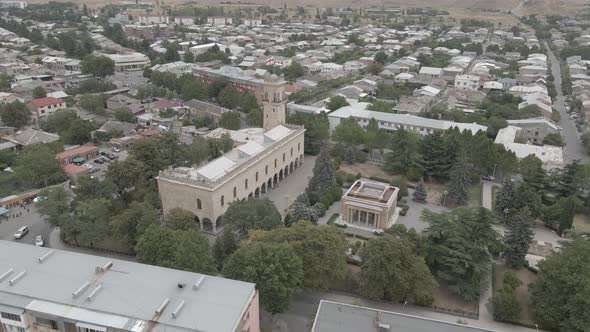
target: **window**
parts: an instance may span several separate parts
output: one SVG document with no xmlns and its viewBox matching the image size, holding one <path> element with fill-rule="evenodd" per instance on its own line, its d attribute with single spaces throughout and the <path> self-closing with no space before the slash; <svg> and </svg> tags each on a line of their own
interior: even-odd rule
<svg viewBox="0 0 590 332">
<path fill-rule="evenodd" d="M 256 172 L 255 177 L 255 181 L 257 182 L 259 178 L 259 174 L 260 173 Z"/>
<path fill-rule="evenodd" d="M 233 197 L 235 198 L 237 195 L 237 189 L 235 186 L 233 189 Z"/>
<path fill-rule="evenodd" d="M 198 210 L 202 209 L 202 203 L 200 199 L 197 199 L 197 209 L 200 209 Z"/>
<path fill-rule="evenodd" d="M 265 168 L 265 175 L 268 175 L 268 165 L 266 165 Z"/>
<path fill-rule="evenodd" d="M 222 195 L 220 199 L 221 206 L 224 206 L 224 196 Z"/>
<path fill-rule="evenodd" d="M 245 189 L 248 189 L 248 179 L 246 179 L 245 182 Z"/>
<path fill-rule="evenodd" d="M 79 327 L 77 328 L 79 332 L 104 332 L 102 331 L 89 328 Z"/>
<path fill-rule="evenodd" d="M 291 148 L 290 151 L 290 155 L 292 158 L 293 154 L 293 148 Z"/>
<path fill-rule="evenodd" d="M 300 143 L 298 143 L 298 153 L 300 150 Z"/>
<path fill-rule="evenodd" d="M 274 166 L 276 170 L 277 167 L 277 159 L 274 160 Z"/>
<path fill-rule="evenodd" d="M 1 312 L 0 316 L 5 319 L 7 319 L 15 321 L 21 322 L 21 317 L 20 315 L 3 312 Z"/>
<path fill-rule="evenodd" d="M 283 153 L 283 159 L 282 157 L 284 163 L 285 161 L 285 153 Z"/>
<path fill-rule="evenodd" d="M 37 317 L 35 317 L 35 320 L 37 324 L 51 329 L 56 330 L 58 329 L 56 321 L 49 319 Z"/>
</svg>

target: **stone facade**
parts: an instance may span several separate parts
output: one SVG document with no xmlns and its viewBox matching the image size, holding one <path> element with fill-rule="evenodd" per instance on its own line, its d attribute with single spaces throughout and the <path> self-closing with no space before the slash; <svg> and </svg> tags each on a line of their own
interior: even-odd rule
<svg viewBox="0 0 590 332">
<path fill-rule="evenodd" d="M 222 156 L 199 168 L 181 167 L 161 171 L 157 179 L 160 197 L 165 215 L 173 208 L 181 208 L 192 212 L 202 231 L 217 234 L 223 226 L 222 217 L 230 203 L 237 200 L 259 197 L 269 191 L 302 164 L 304 159 L 304 134 L 305 130 L 302 126 L 286 125 L 286 98 L 284 92 L 285 81 L 274 76 L 266 78 L 263 88 L 264 133 L 252 136 L 248 143 L 239 145 Z"/>
</svg>

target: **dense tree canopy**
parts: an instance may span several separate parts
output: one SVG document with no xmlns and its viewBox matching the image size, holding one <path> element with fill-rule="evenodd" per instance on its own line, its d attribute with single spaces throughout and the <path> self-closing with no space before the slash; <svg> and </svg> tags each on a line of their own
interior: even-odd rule
<svg viewBox="0 0 590 332">
<path fill-rule="evenodd" d="M 270 199 L 244 199 L 231 202 L 223 217 L 223 221 L 226 226 L 243 236 L 247 235 L 250 230 L 269 230 L 283 225 L 283 221 L 279 212 Z"/>
<path fill-rule="evenodd" d="M 107 57 L 102 55 L 98 56 L 92 55 L 88 55 L 80 62 L 82 72 L 85 74 L 90 74 L 100 78 L 104 78 L 114 74 L 115 65 L 114 61 Z"/>
<path fill-rule="evenodd" d="M 263 308 L 271 313 L 278 313 L 288 309 L 290 296 L 301 290 L 303 279 L 303 268 L 301 260 L 291 245 L 285 244 L 257 242 L 244 246 L 237 250 L 226 262 L 223 269 L 223 275 L 228 278 L 256 283 L 260 296 L 260 301 Z"/>
<path fill-rule="evenodd" d="M 5 125 L 17 128 L 21 128 L 28 124 L 31 118 L 31 113 L 25 104 L 19 101 L 16 101 L 12 103 L 6 103 L 0 106 L 0 118 Z"/>
<path fill-rule="evenodd" d="M 539 271 L 537 280 L 530 285 L 530 297 L 533 309 L 535 321 L 539 323 L 539 328 L 557 331 L 569 331 L 578 332 L 587 331 L 590 327 L 590 241 L 579 239 L 564 244 L 560 251 L 548 257 L 538 264 Z"/>
</svg>

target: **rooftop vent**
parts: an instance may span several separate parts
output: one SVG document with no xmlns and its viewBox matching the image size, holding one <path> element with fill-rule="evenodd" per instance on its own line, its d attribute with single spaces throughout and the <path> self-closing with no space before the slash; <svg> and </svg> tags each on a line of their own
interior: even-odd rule
<svg viewBox="0 0 590 332">
<path fill-rule="evenodd" d="M 166 298 L 160 306 L 155 312 L 156 314 L 160 314 L 164 311 L 168 304 L 169 304 L 170 300 L 169 298 Z"/>
<path fill-rule="evenodd" d="M 193 286 L 194 291 L 195 290 L 198 290 L 201 286 L 204 281 L 205 277 L 204 275 L 201 275 L 198 280 L 197 280 Z"/>
<path fill-rule="evenodd" d="M 177 286 L 179 289 L 183 289 L 186 285 L 185 283 L 178 283 Z"/>
<path fill-rule="evenodd" d="M 103 286 L 102 285 L 98 285 L 88 296 L 86 299 L 86 300 L 90 302 L 90 301 L 99 293 Z"/>
<path fill-rule="evenodd" d="M 96 267 L 96 273 L 101 273 L 106 271 L 112 267 L 113 266 L 113 262 L 112 261 L 108 261 L 106 264 L 101 267 Z"/>
<path fill-rule="evenodd" d="M 27 271 L 25 270 L 24 270 L 21 272 L 12 279 L 10 280 L 9 281 L 10 286 L 12 286 L 26 275 Z"/>
<path fill-rule="evenodd" d="M 87 281 L 79 287 L 76 291 L 72 293 L 72 297 L 75 298 L 76 298 L 90 286 L 90 282 L 88 281 Z"/>
<path fill-rule="evenodd" d="M 49 251 L 42 256 L 38 258 L 38 262 L 41 263 L 42 263 L 54 253 L 54 250 L 51 250 Z"/>
<path fill-rule="evenodd" d="M 389 324 L 379 323 L 378 326 L 378 331 L 381 332 L 390 332 L 391 330 L 390 326 Z"/>
<path fill-rule="evenodd" d="M 10 269 L 1 275 L 0 276 L 0 282 L 4 281 L 5 279 L 11 275 L 14 271 L 13 267 L 12 269 L 11 267 Z"/>
<path fill-rule="evenodd" d="M 178 318 L 177 317 L 180 313 L 184 307 L 185 306 L 185 302 L 183 299 L 172 313 L 172 317 L 174 318 Z"/>
</svg>

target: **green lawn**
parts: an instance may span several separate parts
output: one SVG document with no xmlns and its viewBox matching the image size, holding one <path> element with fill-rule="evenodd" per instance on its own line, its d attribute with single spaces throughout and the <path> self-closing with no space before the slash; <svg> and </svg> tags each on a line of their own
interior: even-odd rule
<svg viewBox="0 0 590 332">
<path fill-rule="evenodd" d="M 477 207 L 482 206 L 482 193 L 483 183 L 479 182 L 475 184 L 469 189 L 468 196 L 468 203 L 467 201 L 468 206 L 473 207 Z"/>
</svg>

